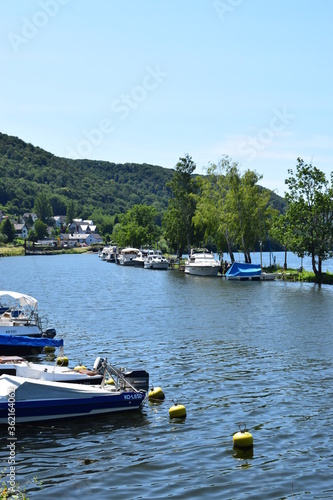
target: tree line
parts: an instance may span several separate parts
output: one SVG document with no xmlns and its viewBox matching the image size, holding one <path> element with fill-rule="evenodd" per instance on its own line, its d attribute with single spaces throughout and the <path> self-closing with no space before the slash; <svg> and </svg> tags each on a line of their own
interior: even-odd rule
<svg viewBox="0 0 333 500">
<path fill-rule="evenodd" d="M 120 217 L 119 223 L 115 226 L 112 236 L 117 243 L 124 246 L 130 244 L 137 247 L 151 245 L 159 239 L 160 248 L 164 243 L 180 257 L 194 246 L 210 243 L 214 245 L 219 253 L 227 252 L 234 262 L 234 251 L 243 251 L 245 262 L 251 263 L 251 252 L 270 238 L 300 257 L 310 256 L 312 260 L 312 267 L 318 281 L 322 280 L 322 262 L 333 256 L 333 172 L 330 183 L 319 169 L 311 164 L 306 164 L 301 158 L 297 158 L 296 171 L 289 169 L 289 177 L 284 181 L 290 190 L 286 195 L 286 208 L 283 214 L 272 206 L 269 191 L 261 188 L 258 183 L 262 177 L 254 171 L 248 170 L 241 174 L 237 163 L 232 161 L 228 156 L 224 156 L 217 165 L 211 164 L 207 169 L 207 176 L 194 177 L 196 166 L 190 155 L 185 155 L 177 163 L 173 177 L 168 184 L 172 193 L 160 227 L 157 222 L 157 211 L 152 207 L 138 205 Z"/>
<path fill-rule="evenodd" d="M 17 138 L 0 133 L 0 210 L 11 215 L 34 211 L 38 216 L 38 221 L 30 231 L 30 238 L 46 234 L 52 215 L 66 215 L 66 225 L 76 217 L 93 219 L 105 241 L 115 241 L 120 245 L 147 246 L 155 244 L 165 251 L 170 250 L 180 256 L 190 251 L 190 247 L 203 245 L 213 247 L 220 253 L 227 252 L 232 260 L 234 251 L 243 251 L 245 262 L 251 262 L 251 252 L 270 241 L 301 256 L 311 255 L 313 270 L 319 279 L 322 272 L 322 262 L 332 256 L 333 236 L 332 174 L 330 183 L 318 168 L 298 158 L 295 173 L 291 168 L 286 184 L 289 189 L 284 200 L 258 184 L 263 177 L 251 169 L 241 173 L 237 163 L 224 155 L 217 164 L 209 164 L 204 175 L 196 175 L 196 164 L 188 154 L 180 158 L 174 170 L 148 165 L 125 164 L 119 165 L 103 162 L 58 158 Z M 7 218 L 0 227 L 0 239 L 10 241 L 14 234 Z M 119 202 L 112 203 L 113 192 Z"/>
</svg>

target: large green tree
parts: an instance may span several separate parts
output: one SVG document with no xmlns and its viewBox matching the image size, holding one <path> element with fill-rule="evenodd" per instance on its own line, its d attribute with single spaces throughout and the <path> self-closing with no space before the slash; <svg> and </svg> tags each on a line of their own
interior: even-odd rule
<svg viewBox="0 0 333 500">
<path fill-rule="evenodd" d="M 226 172 L 226 179 L 228 187 L 226 197 L 226 211 L 228 215 L 230 226 L 230 231 L 233 240 L 237 244 L 244 254 L 245 262 L 251 263 L 251 253 L 258 242 L 267 239 L 267 232 L 275 211 L 269 204 L 270 196 L 269 191 L 263 189 L 257 184 L 263 177 L 254 171 L 246 170 L 242 175 L 236 165 L 232 165 Z"/>
<path fill-rule="evenodd" d="M 306 164 L 303 159 L 298 158 L 295 173 L 292 169 L 288 170 L 289 177 L 285 182 L 289 189 L 285 196 L 287 207 L 285 214 L 279 217 L 276 222 L 274 228 L 275 237 L 291 251 L 301 257 L 308 255 L 312 260 L 312 267 L 318 281 L 321 280 L 323 261 L 333 256 L 333 171 L 331 175 L 331 186 L 327 180 L 324 173 L 311 164 Z"/>
<path fill-rule="evenodd" d="M 244 174 L 240 173 L 237 162 L 232 162 L 228 156 L 223 156 L 218 165 L 211 165 L 207 170 L 208 175 L 200 180 L 200 192 L 197 198 L 197 205 L 194 220 L 196 226 L 205 227 L 206 237 L 212 237 L 220 250 L 226 246 L 232 262 L 234 260 L 233 251 L 239 248 L 244 253 L 245 262 L 251 262 L 251 253 L 259 241 L 264 241 L 267 237 L 267 233 L 274 211 L 270 205 L 270 192 L 259 187 L 257 182 L 263 177 L 253 171 L 247 170 Z"/>
<path fill-rule="evenodd" d="M 197 179 L 199 191 L 196 197 L 196 209 L 193 221 L 196 228 L 200 228 L 203 232 L 206 240 L 211 239 L 216 245 L 222 255 L 223 249 L 227 248 L 227 250 L 230 255 L 232 261 L 234 261 L 233 252 L 233 243 L 230 233 L 228 214 L 226 210 L 226 206 L 227 184 L 225 176 L 225 172 L 226 168 L 232 161 L 226 156 L 220 160 L 218 164 L 211 164 L 207 169 L 207 175 Z"/>
<path fill-rule="evenodd" d="M 187 153 L 182 159 L 181 157 L 176 165 L 174 176 L 167 185 L 172 190 L 172 195 L 169 201 L 166 213 L 164 214 L 162 226 L 166 237 L 173 248 L 177 250 L 177 253 L 180 257 L 185 251 L 190 252 L 191 246 L 195 240 L 194 224 L 192 220 L 195 213 L 196 199 L 195 201 L 196 186 L 195 179 L 192 174 L 195 172 L 196 166 L 191 157 Z"/>
<path fill-rule="evenodd" d="M 37 219 L 34 225 L 34 233 L 36 237 L 38 240 L 42 240 L 47 237 L 48 233 L 48 228 L 46 223 L 44 223 L 41 219 Z"/>
<path fill-rule="evenodd" d="M 35 199 L 34 208 L 34 210 L 39 220 L 40 219 L 44 224 L 49 224 L 51 219 L 53 215 L 53 210 L 51 205 L 50 200 L 46 193 L 42 191 Z"/>
<path fill-rule="evenodd" d="M 140 205 L 136 205 L 124 214 L 120 216 L 120 222 L 115 225 L 112 235 L 112 239 L 120 246 L 132 246 L 136 248 L 139 248 L 143 246 L 153 246 L 157 241 L 161 232 L 160 228 L 157 224 L 157 220 L 159 216 L 158 210 L 154 206 Z"/>
<path fill-rule="evenodd" d="M 67 205 L 66 214 L 66 224 L 67 226 L 70 225 L 75 217 L 76 207 L 75 209 L 75 204 L 73 200 L 69 200 Z"/>
<path fill-rule="evenodd" d="M 15 237 L 15 228 L 9 218 L 5 218 L 1 224 L 0 228 L 0 232 L 7 237 L 7 242 L 9 242 L 9 243 L 13 241 Z"/>
</svg>

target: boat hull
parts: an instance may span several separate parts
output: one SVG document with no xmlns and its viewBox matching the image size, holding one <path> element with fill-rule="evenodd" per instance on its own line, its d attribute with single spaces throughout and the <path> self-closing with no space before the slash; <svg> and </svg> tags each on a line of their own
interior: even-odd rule
<svg viewBox="0 0 333 500">
<path fill-rule="evenodd" d="M 35 337 L 37 338 L 42 336 L 42 332 L 41 330 L 38 326 L 30 325 L 18 325 L 12 324 L 10 325 L 0 325 L 0 335 L 5 335 L 24 336 Z"/>
<path fill-rule="evenodd" d="M 152 263 L 147 262 L 144 264 L 144 268 L 147 269 L 164 270 L 168 270 L 169 266 L 169 264 L 168 262 Z"/>
<path fill-rule="evenodd" d="M 118 412 L 139 410 L 145 397 L 139 393 L 125 393 L 118 396 L 113 395 L 108 398 L 95 396 L 88 400 L 84 398 L 80 400 L 66 401 L 62 399 L 46 400 L 40 400 L 29 402 L 25 402 L 15 401 L 15 422 L 20 423 L 43 422 L 56 420 L 115 413 Z M 8 403 L 0 403 L 0 425 L 4 424 L 8 425 Z M 134 394 L 137 399 L 130 399 Z"/>
<path fill-rule="evenodd" d="M 217 276 L 220 267 L 219 266 L 209 267 L 201 266 L 189 265 L 185 265 L 185 273 L 188 274 L 198 276 Z"/>
<path fill-rule="evenodd" d="M 111 389 L 83 385 L 37 381 L 3 375 L 0 379 L 0 424 L 10 425 L 9 417 L 15 415 L 15 423 L 22 423 L 41 422 L 115 413 L 119 412 L 139 410 L 146 399 L 146 392 L 126 391 L 118 391 Z"/>
</svg>

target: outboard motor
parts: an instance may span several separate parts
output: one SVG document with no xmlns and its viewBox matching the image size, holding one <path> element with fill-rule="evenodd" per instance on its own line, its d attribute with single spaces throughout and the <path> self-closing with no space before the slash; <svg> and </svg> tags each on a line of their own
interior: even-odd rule
<svg viewBox="0 0 333 500">
<path fill-rule="evenodd" d="M 48 328 L 42 333 L 42 337 L 45 338 L 53 339 L 56 335 L 56 330 L 53 328 Z"/>
<path fill-rule="evenodd" d="M 104 370 L 104 365 L 105 359 L 100 357 L 97 357 L 93 366 L 94 371 L 96 371 L 101 372 L 99 371 L 103 368 Z"/>
<path fill-rule="evenodd" d="M 129 384 L 137 390 L 142 390 L 146 392 L 148 392 L 149 388 L 149 373 L 144 370 L 133 370 L 131 371 L 126 371 L 122 372 L 122 377 L 123 375 L 124 380 L 120 380 L 120 385 L 126 385 L 123 381 L 128 381 Z"/>
</svg>

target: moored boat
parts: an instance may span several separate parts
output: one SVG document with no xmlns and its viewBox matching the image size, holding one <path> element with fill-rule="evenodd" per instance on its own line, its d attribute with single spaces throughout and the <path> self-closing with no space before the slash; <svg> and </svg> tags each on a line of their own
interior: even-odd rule
<svg viewBox="0 0 333 500">
<path fill-rule="evenodd" d="M 13 375 L 37 380 L 54 381 L 58 382 L 90 384 L 97 385 L 102 383 L 103 375 L 97 371 L 80 366 L 73 368 L 69 368 L 65 366 L 58 366 L 57 364 L 33 363 L 19 356 L 6 356 L 0 355 L 0 375 Z"/>
<path fill-rule="evenodd" d="M 103 375 L 103 381 L 101 385 L 89 385 L 74 383 L 57 382 L 10 375 L 0 375 L 0 424 L 10 425 L 9 416 L 11 416 L 10 409 L 14 407 L 15 423 L 43 422 L 56 420 L 114 413 L 118 412 L 139 410 L 145 402 L 149 383 L 149 374 L 143 370 L 128 372 L 113 367 L 101 358 L 97 358 L 94 365 L 94 369 Z M 104 384 L 106 372 L 112 377 L 113 384 Z"/>
<path fill-rule="evenodd" d="M 159 250 L 150 250 L 144 260 L 144 267 L 145 269 L 166 270 L 169 268 L 169 263 L 167 259 L 163 256 L 161 251 Z"/>
<path fill-rule="evenodd" d="M 28 295 L 16 292 L 8 291 L 0 291 L 0 336 L 5 334 L 15 336 L 44 337 L 53 338 L 56 334 L 55 328 L 48 328 L 44 330 L 38 312 L 38 303 L 36 299 Z"/>
<path fill-rule="evenodd" d="M 262 272 L 260 265 L 247 263 L 238 263 L 234 262 L 230 267 L 225 274 L 226 280 L 251 281 L 273 281 L 276 277 L 276 273 L 270 273 Z"/>
<path fill-rule="evenodd" d="M 185 262 L 185 273 L 187 274 L 199 276 L 217 276 L 221 266 L 219 262 L 214 259 L 214 254 L 206 249 L 192 249 L 189 258 Z"/>
<path fill-rule="evenodd" d="M 139 249 L 128 247 L 123 249 L 122 249 L 117 259 L 117 263 L 124 266 L 133 266 L 135 265 L 134 260 L 138 255 L 139 253 Z"/>
</svg>

